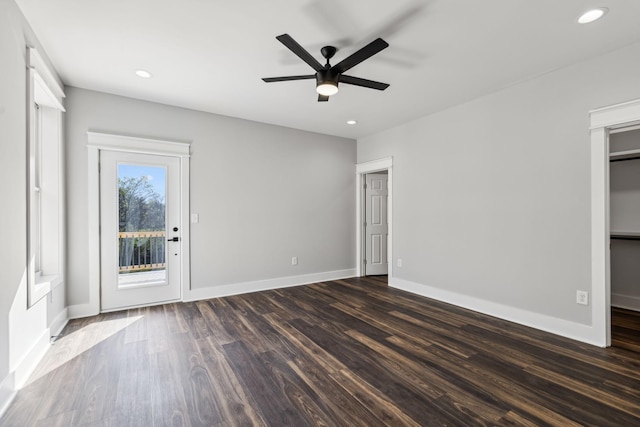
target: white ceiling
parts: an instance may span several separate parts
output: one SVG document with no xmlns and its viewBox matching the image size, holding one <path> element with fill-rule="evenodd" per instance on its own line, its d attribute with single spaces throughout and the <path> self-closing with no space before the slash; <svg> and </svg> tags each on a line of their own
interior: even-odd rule
<svg viewBox="0 0 640 427">
<path fill-rule="evenodd" d="M 16 0 L 66 85 L 95 90 L 251 120 L 351 138 L 359 138 L 466 101 L 547 72 L 573 64 L 640 41 L 640 0 L 395 0 L 234 0 Z M 310 74 L 314 72 L 274 38 L 281 33 L 288 33 L 322 62 L 320 47 L 332 43 L 340 49 L 332 63 L 336 63 L 379 36 L 388 41 L 390 47 L 349 71 L 350 75 L 391 84 L 385 92 L 341 84 L 339 93 L 325 103 L 318 103 L 314 80 L 265 84 L 260 77 Z M 577 24 L 577 17 L 584 11 L 602 5 L 611 10 L 602 20 L 586 25 Z M 135 69 L 149 70 L 154 77 L 146 80 L 134 76 Z M 348 119 L 358 120 L 357 126 L 346 125 Z"/>
</svg>

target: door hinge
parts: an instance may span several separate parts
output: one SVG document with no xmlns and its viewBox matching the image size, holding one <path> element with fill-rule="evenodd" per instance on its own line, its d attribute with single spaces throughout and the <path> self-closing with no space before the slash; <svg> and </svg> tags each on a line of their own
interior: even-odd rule
<svg viewBox="0 0 640 427">
<path fill-rule="evenodd" d="M 363 262 L 366 266 L 367 263 L 367 260 L 365 259 L 364 258 Z"/>
<path fill-rule="evenodd" d="M 366 191 L 367 188 L 367 184 L 365 183 L 363 187 Z"/>
</svg>

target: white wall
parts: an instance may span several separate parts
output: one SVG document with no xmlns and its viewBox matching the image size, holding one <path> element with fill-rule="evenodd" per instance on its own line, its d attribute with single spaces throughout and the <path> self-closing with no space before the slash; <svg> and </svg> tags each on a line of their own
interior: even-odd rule
<svg viewBox="0 0 640 427">
<path fill-rule="evenodd" d="M 13 0 L 0 0 L 0 190 L 2 205 L 0 212 L 0 224 L 4 225 L 2 234 L 5 244 L 0 245 L 0 341 L 0 412 L 10 399 L 15 387 L 20 385 L 49 343 L 49 328 L 56 322 L 61 322 L 65 312 L 65 291 L 63 284 L 53 291 L 53 304 L 48 296 L 27 310 L 26 267 L 27 223 L 26 150 L 27 146 L 26 123 L 26 45 L 35 46 L 46 59 L 45 54 Z"/>
<path fill-rule="evenodd" d="M 576 290 L 590 290 L 590 161 L 589 110 L 640 97 L 640 43 L 604 56 L 544 75 L 464 104 L 358 140 L 358 162 L 394 156 L 394 257 L 403 259 L 403 268 L 395 267 L 392 282 L 433 296 L 523 323 L 571 336 L 577 336 L 591 324 L 591 306 L 576 305 Z"/>
<path fill-rule="evenodd" d="M 619 232 L 631 232 L 640 234 L 640 159 L 629 160 L 610 163 L 610 226 L 612 233 Z M 640 310 L 640 247 L 640 240 L 631 240 L 611 239 L 611 285 L 612 305 L 635 310 Z M 640 130 L 611 134 L 610 141 L 610 152 L 640 149 Z"/>
<path fill-rule="evenodd" d="M 228 291 L 244 291 L 247 287 L 233 286 L 252 282 L 355 269 L 355 173 L 356 141 L 211 114 L 75 88 L 67 88 L 67 140 L 68 250 L 69 305 L 88 303 L 87 226 L 87 130 L 187 142 L 191 142 L 191 212 L 199 214 L 200 223 L 191 225 L 191 287 L 196 289 L 225 287 Z M 300 264 L 291 267 L 292 256 L 297 256 Z"/>
</svg>

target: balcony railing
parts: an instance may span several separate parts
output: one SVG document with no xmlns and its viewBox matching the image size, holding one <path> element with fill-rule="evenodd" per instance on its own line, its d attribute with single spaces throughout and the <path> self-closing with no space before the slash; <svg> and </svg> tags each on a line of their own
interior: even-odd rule
<svg viewBox="0 0 640 427">
<path fill-rule="evenodd" d="M 166 264 L 166 251 L 165 247 L 166 243 L 166 235 L 165 231 L 140 231 L 138 232 L 119 232 L 119 271 L 122 273 L 127 272 L 156 270 L 165 268 Z"/>
</svg>

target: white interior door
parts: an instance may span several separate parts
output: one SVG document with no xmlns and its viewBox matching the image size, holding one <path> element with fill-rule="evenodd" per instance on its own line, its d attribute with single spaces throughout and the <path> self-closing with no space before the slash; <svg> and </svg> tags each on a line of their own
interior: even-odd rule
<svg viewBox="0 0 640 427">
<path fill-rule="evenodd" d="M 181 299 L 181 244 L 180 215 L 181 209 L 180 160 L 176 157 L 102 150 L 100 154 L 100 193 L 101 309 L 107 311 L 137 306 L 149 305 Z"/>
<path fill-rule="evenodd" d="M 388 233 L 387 203 L 388 203 L 388 174 L 366 174 L 365 202 L 365 210 L 366 214 L 365 227 L 365 275 L 384 275 L 388 273 L 387 241 Z"/>
</svg>

